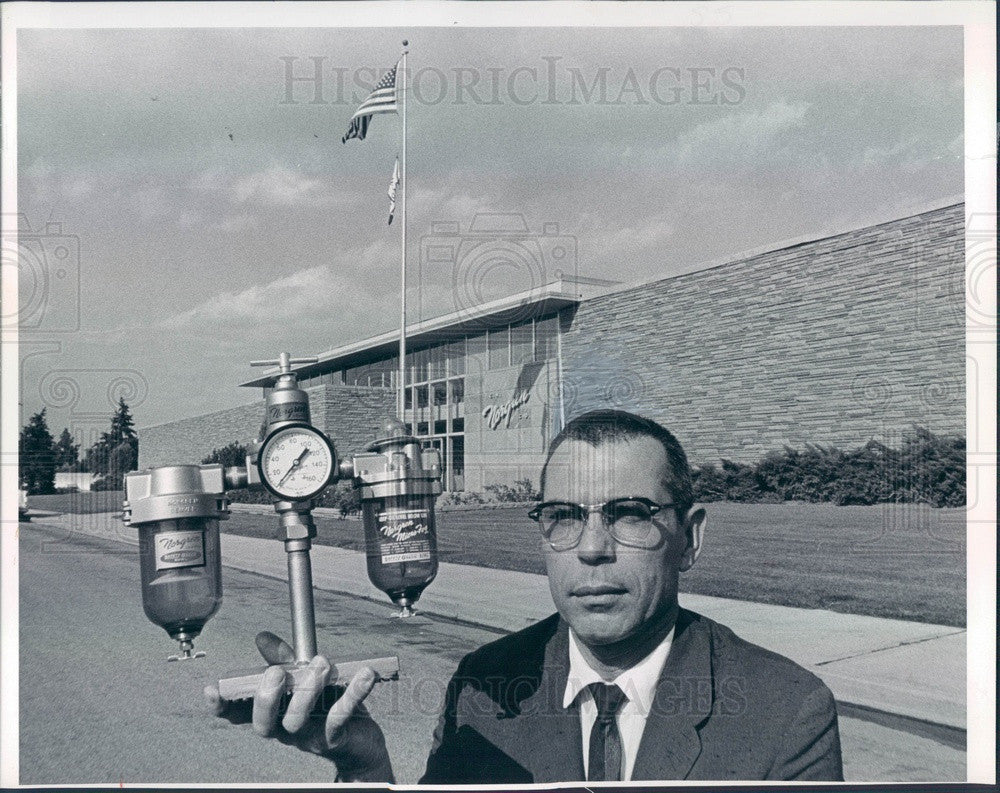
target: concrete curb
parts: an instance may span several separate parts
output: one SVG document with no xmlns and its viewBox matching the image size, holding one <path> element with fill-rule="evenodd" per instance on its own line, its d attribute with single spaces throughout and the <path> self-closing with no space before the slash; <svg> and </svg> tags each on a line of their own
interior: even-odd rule
<svg viewBox="0 0 1000 793">
<path fill-rule="evenodd" d="M 951 731 L 949 741 L 956 744 L 966 725 L 966 630 L 961 628 L 681 593 L 681 605 L 732 627 L 742 638 L 788 657 L 813 672 L 831 688 L 837 701 L 853 707 Z M 418 609 L 428 615 L 481 627 L 499 634 L 516 631 L 554 612 L 546 576 L 441 562 L 437 578 L 420 599 Z M 383 593 L 369 583 L 364 553 L 318 544 L 312 550 L 314 585 L 322 590 L 384 603 L 388 611 L 393 608 Z M 286 558 L 278 541 L 222 534 L 224 566 L 286 580 Z M 136 545 L 136 529 L 123 525 L 116 512 L 85 515 L 67 514 L 43 522 L 67 531 L 67 540 L 74 531 Z"/>
</svg>

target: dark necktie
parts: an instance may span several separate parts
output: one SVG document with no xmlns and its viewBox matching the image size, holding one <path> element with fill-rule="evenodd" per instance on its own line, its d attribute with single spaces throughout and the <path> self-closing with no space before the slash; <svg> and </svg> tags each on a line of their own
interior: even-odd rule
<svg viewBox="0 0 1000 793">
<path fill-rule="evenodd" d="M 598 709 L 597 718 L 590 733 L 588 771 L 588 781 L 621 781 L 623 752 L 622 741 L 616 720 L 616 715 L 626 700 L 626 696 L 618 686 L 601 683 L 593 683 L 589 687 Z"/>
</svg>

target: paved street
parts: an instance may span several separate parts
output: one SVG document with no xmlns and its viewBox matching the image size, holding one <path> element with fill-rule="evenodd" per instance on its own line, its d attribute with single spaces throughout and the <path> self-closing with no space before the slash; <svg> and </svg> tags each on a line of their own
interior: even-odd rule
<svg viewBox="0 0 1000 793">
<path fill-rule="evenodd" d="M 334 773 L 328 761 L 253 735 L 248 725 L 235 725 L 208 715 L 200 694 L 204 684 L 232 671 L 259 665 L 252 638 L 262 628 L 288 636 L 287 590 L 281 580 L 224 568 L 224 603 L 195 646 L 210 653 L 206 659 L 168 664 L 164 658 L 176 648 L 164 631 L 146 620 L 141 607 L 138 559 L 133 545 L 22 523 L 20 549 L 21 624 L 20 779 L 23 784 L 147 782 L 330 782 Z M 402 669 L 401 681 L 379 685 L 369 701 L 372 714 L 383 725 L 399 782 L 414 783 L 422 770 L 444 685 L 463 653 L 497 635 L 495 631 L 419 616 L 406 622 L 390 618 L 391 607 L 356 597 L 317 592 L 319 647 L 331 655 L 342 649 L 344 659 L 398 654 Z M 961 781 L 965 776 L 965 753 L 935 741 L 859 719 L 841 717 L 846 777 L 859 781 Z"/>
<path fill-rule="evenodd" d="M 261 665 L 252 637 L 263 628 L 288 637 L 287 589 L 280 581 L 224 568 L 224 603 L 195 646 L 208 652 L 207 658 L 168 664 L 165 658 L 177 648 L 164 631 L 147 620 L 142 610 L 138 558 L 134 547 L 80 536 L 40 548 L 38 539 L 60 536 L 34 525 L 21 525 L 20 779 L 23 784 L 149 782 L 331 782 L 335 772 L 329 761 L 253 735 L 248 725 L 233 725 L 207 714 L 202 695 L 204 685 L 233 671 Z M 391 609 L 367 601 L 317 593 L 318 646 L 328 654 L 342 650 L 345 659 L 398 654 L 402 662 L 402 680 L 379 685 L 369 700 L 371 713 L 384 726 L 399 781 L 415 782 L 422 771 L 444 685 L 463 653 L 497 634 L 419 617 L 406 621 L 390 618 Z"/>
</svg>

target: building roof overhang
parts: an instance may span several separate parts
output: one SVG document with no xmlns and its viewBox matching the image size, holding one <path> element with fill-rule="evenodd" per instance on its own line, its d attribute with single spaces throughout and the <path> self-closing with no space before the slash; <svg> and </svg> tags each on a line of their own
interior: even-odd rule
<svg viewBox="0 0 1000 793">
<path fill-rule="evenodd" d="M 434 343 L 456 340 L 534 317 L 539 318 L 552 314 L 616 285 L 613 281 L 578 278 L 573 280 L 563 279 L 532 290 L 505 297 L 466 309 L 460 310 L 408 326 L 406 338 L 408 350 Z M 318 362 L 293 367 L 293 371 L 301 378 L 367 363 L 398 354 L 399 342 L 399 330 L 395 330 L 335 348 L 318 355 Z M 262 376 L 241 384 L 241 387 L 271 387 L 280 372 L 275 368 Z"/>
</svg>

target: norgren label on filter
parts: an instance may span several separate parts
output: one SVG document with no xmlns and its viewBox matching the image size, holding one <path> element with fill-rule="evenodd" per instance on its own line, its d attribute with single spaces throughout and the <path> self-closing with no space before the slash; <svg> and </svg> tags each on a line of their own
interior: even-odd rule
<svg viewBox="0 0 1000 793">
<path fill-rule="evenodd" d="M 176 532 L 163 532 L 155 535 L 155 553 L 156 557 L 155 570 L 205 566 L 204 533 L 201 531 L 178 531 Z"/>
<path fill-rule="evenodd" d="M 389 510 L 379 513 L 377 517 L 381 536 L 380 547 L 381 563 L 386 564 L 417 561 L 430 561 L 431 557 L 430 551 L 428 522 L 429 516 L 428 511 L 424 509 L 416 510 Z"/>
</svg>

